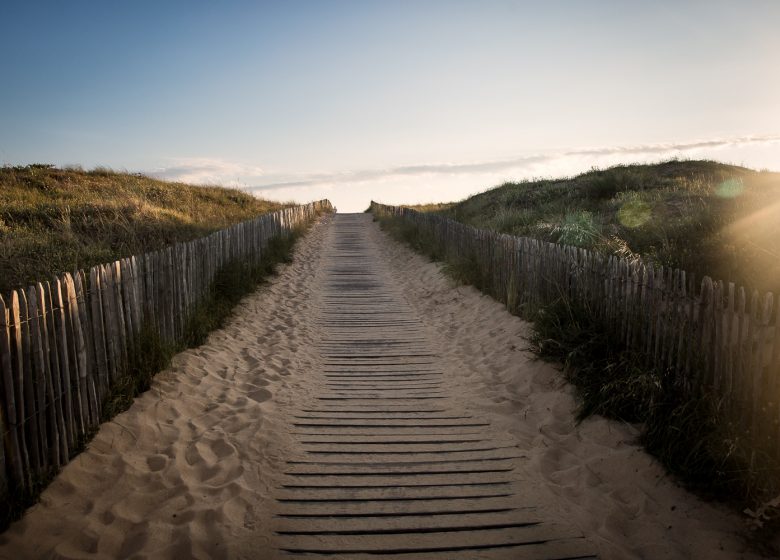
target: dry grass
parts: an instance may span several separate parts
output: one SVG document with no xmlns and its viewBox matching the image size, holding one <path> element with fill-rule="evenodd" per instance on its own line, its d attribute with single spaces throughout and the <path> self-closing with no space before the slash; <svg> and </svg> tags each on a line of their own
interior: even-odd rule
<svg viewBox="0 0 780 560">
<path fill-rule="evenodd" d="M 0 167 L 0 293 L 64 272 L 112 261 L 121 257 L 161 248 L 172 243 L 190 240 L 288 205 L 259 199 L 238 190 L 215 187 L 205 187 L 160 181 L 139 175 L 116 172 L 100 168 L 90 171 L 78 169 L 59 169 L 46 165 L 32 165 L 21 167 Z"/>
<path fill-rule="evenodd" d="M 420 212 L 439 212 L 447 210 L 455 205 L 455 203 L 428 203 L 429 204 L 406 205 L 410 208 L 416 210 Z"/>
</svg>

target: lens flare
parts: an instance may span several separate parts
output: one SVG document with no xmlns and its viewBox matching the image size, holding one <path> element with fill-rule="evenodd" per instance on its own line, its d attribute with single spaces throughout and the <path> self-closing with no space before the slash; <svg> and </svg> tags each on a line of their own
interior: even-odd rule
<svg viewBox="0 0 780 560">
<path fill-rule="evenodd" d="M 722 198 L 735 198 L 743 192 L 744 188 L 743 182 L 741 178 L 731 178 L 722 182 L 717 186 L 715 191 L 716 195 Z"/>
<path fill-rule="evenodd" d="M 649 205 L 643 201 L 635 200 L 631 200 L 622 205 L 617 214 L 618 219 L 622 225 L 632 228 L 637 228 L 649 221 L 652 215 L 652 211 Z"/>
</svg>

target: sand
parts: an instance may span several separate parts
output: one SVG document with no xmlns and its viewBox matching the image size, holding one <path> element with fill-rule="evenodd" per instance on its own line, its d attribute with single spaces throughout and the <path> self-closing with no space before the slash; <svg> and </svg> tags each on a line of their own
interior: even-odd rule
<svg viewBox="0 0 780 560">
<path fill-rule="evenodd" d="M 309 379 L 318 366 L 316 343 L 320 335 L 314 311 L 321 281 L 321 251 L 330 227 L 326 219 L 299 243 L 293 263 L 283 267 L 271 283 L 243 300 L 225 328 L 212 334 L 205 345 L 177 355 L 171 367 L 156 377 L 151 390 L 138 398 L 130 409 L 104 425 L 84 453 L 67 465 L 27 514 L 0 537 L 0 558 L 272 558 L 273 489 L 278 486 L 284 458 L 292 444 L 286 416 L 293 405 L 316 390 Z M 470 287 L 454 286 L 433 263 L 389 239 L 373 224 L 368 230 L 408 302 L 418 311 L 428 337 L 453 380 L 454 390 L 470 408 L 489 418 L 499 437 L 513 439 L 522 458 L 516 462 L 533 500 L 543 503 L 549 514 L 577 527 L 596 544 L 602 559 L 642 558 L 759 558 L 745 544 L 741 519 L 721 506 L 701 501 L 677 485 L 636 443 L 637 428 L 596 417 L 576 425 L 574 394 L 553 365 L 537 360 L 527 349 L 528 325 Z"/>
</svg>

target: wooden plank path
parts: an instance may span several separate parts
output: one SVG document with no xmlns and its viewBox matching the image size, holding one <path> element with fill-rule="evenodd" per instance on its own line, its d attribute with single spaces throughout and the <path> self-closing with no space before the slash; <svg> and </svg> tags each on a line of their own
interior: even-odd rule
<svg viewBox="0 0 780 560">
<path fill-rule="evenodd" d="M 490 419 L 468 413 L 447 387 L 447 375 L 425 334 L 418 316 L 391 281 L 389 271 L 367 234 L 372 217 L 364 214 L 336 215 L 325 251 L 325 278 L 318 320 L 323 334 L 320 341 L 321 369 L 312 373 L 312 384 L 322 388 L 297 404 L 288 422 L 297 444 L 287 457 L 283 479 L 274 497 L 277 509 L 273 525 L 279 551 L 289 556 L 351 558 L 384 556 L 410 558 L 471 558 L 554 559 L 595 558 L 595 547 L 563 519 L 547 519 L 534 504 L 524 500 L 523 484 L 512 465 L 518 454 L 516 442 L 498 440 L 491 432 Z"/>
</svg>

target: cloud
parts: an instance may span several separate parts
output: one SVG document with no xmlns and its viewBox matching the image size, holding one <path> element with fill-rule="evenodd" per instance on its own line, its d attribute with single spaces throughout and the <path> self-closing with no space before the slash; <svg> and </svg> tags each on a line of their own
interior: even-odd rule
<svg viewBox="0 0 780 560">
<path fill-rule="evenodd" d="M 675 157 L 708 158 L 740 162 L 755 168 L 776 168 L 780 163 L 774 145 L 780 141 L 780 135 L 767 135 L 709 139 L 685 142 L 577 148 L 522 154 L 510 158 L 456 163 L 424 163 L 383 168 L 367 168 L 348 171 L 297 173 L 287 173 L 280 170 L 264 170 L 258 166 L 214 158 L 175 158 L 148 174 L 161 178 L 197 184 L 215 184 L 241 188 L 267 198 L 303 202 L 327 197 L 342 211 L 360 211 L 366 207 L 370 198 L 393 204 L 457 200 L 503 182 L 544 177 L 573 176 L 594 167 L 604 168 L 623 163 L 651 163 Z"/>
<path fill-rule="evenodd" d="M 176 158 L 169 165 L 161 167 L 147 173 L 151 176 L 166 180 L 195 184 L 216 184 L 230 186 L 240 186 L 247 180 L 254 180 L 263 175 L 263 171 L 260 167 L 214 158 Z"/>
<path fill-rule="evenodd" d="M 714 139 L 681 143 L 669 143 L 593 148 L 584 148 L 520 156 L 508 159 L 463 163 L 434 163 L 340 172 L 307 174 L 295 179 L 248 187 L 249 190 L 268 190 L 307 187 L 328 184 L 355 183 L 395 177 L 416 177 L 426 175 L 446 174 L 451 175 L 493 173 L 519 169 L 569 158 L 599 158 L 624 155 L 669 157 L 681 153 L 757 144 L 770 144 L 780 141 L 780 135 L 768 135 L 766 136 L 747 136 L 724 139 Z"/>
</svg>

